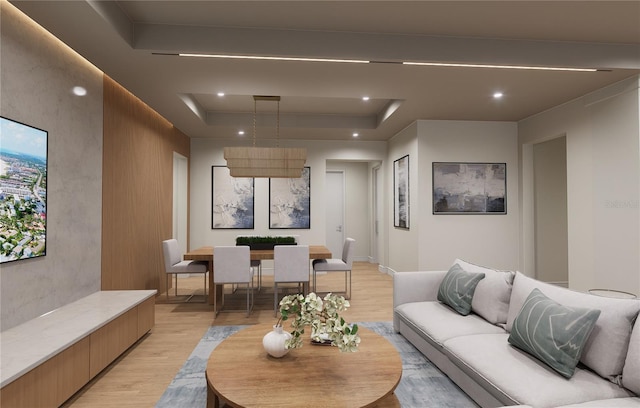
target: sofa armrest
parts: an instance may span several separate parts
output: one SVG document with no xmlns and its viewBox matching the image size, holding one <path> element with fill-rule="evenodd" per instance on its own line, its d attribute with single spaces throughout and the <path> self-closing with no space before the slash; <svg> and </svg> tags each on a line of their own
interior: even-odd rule
<svg viewBox="0 0 640 408">
<path fill-rule="evenodd" d="M 410 302 L 431 301 L 436 301 L 439 287 L 447 271 L 420 271 L 416 272 L 398 272 L 394 274 L 393 279 L 394 283 L 393 292 L 393 305 L 394 309 L 399 305 Z"/>
</svg>

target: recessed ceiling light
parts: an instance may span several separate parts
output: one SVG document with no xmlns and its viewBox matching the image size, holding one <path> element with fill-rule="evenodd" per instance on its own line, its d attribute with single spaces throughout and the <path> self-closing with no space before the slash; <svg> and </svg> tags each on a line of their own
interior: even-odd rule
<svg viewBox="0 0 640 408">
<path fill-rule="evenodd" d="M 359 133 L 355 132 L 351 135 L 354 137 L 354 138 L 359 136 Z"/>
<path fill-rule="evenodd" d="M 219 92 L 218 91 L 217 96 L 221 97 L 225 96 L 225 93 L 223 92 Z"/>
<path fill-rule="evenodd" d="M 239 132 L 238 130 L 238 135 L 242 136 L 243 134 L 244 136 L 245 132 L 244 130 L 240 130 Z"/>
<path fill-rule="evenodd" d="M 74 94 L 78 96 L 84 96 L 88 93 L 87 92 L 86 88 L 80 86 L 76 86 L 72 88 L 73 95 Z"/>
<path fill-rule="evenodd" d="M 499 92 L 494 92 L 493 97 L 495 99 L 501 99 L 504 95 L 503 93 L 498 91 Z"/>
<path fill-rule="evenodd" d="M 364 101 L 369 101 L 370 99 L 370 97 L 368 96 L 363 96 L 362 99 Z"/>
</svg>

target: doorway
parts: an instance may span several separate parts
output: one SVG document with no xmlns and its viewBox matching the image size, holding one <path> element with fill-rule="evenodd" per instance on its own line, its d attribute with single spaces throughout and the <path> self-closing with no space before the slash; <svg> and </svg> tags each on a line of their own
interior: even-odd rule
<svg viewBox="0 0 640 408">
<path fill-rule="evenodd" d="M 342 250 L 344 242 L 344 231 L 345 193 L 345 176 L 343 171 L 336 171 L 328 170 L 326 173 L 326 214 L 325 218 L 326 226 L 326 245 L 331 252 L 334 258 L 338 258 L 342 256 Z"/>
</svg>

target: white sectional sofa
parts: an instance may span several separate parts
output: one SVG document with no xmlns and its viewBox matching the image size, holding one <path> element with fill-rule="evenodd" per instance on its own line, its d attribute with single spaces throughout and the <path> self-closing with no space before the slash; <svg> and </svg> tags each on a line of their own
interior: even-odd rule
<svg viewBox="0 0 640 408">
<path fill-rule="evenodd" d="M 635 324 L 640 308 L 640 300 L 608 298 L 574 291 L 535 280 L 520 273 L 499 271 L 456 260 L 450 271 L 399 272 L 394 275 L 394 328 L 414 345 L 482 407 L 494 407 L 519 405 L 537 408 L 553 407 L 640 407 L 640 323 Z M 446 292 L 448 286 L 455 291 L 466 284 L 465 280 L 452 279 L 452 272 L 474 276 L 484 275 L 477 283 L 469 298 L 470 310 L 466 316 L 439 300 L 438 296 L 447 303 Z M 573 323 L 566 331 L 564 325 L 556 325 L 557 310 L 566 311 L 575 321 L 586 322 L 584 330 L 573 333 Z M 536 320 L 549 323 L 545 338 L 562 354 L 557 358 L 544 348 L 549 346 L 534 331 L 543 331 L 532 323 Z M 574 354 L 574 368 L 550 368 L 564 357 L 562 349 Z M 520 342 L 523 337 L 535 349 L 526 351 Z M 559 332 L 571 333 L 570 340 L 563 339 Z M 535 309 L 544 313 L 553 310 L 549 315 L 536 315 Z M 580 332 L 584 338 L 580 345 Z M 542 297 L 540 304 L 534 302 Z"/>
</svg>

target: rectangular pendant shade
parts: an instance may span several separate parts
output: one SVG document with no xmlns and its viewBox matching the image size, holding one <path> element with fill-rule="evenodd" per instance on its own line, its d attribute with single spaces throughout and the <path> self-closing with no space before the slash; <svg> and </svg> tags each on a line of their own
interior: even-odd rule
<svg viewBox="0 0 640 408">
<path fill-rule="evenodd" d="M 224 158 L 225 158 L 232 177 L 260 177 L 283 178 L 298 178 L 302 176 L 302 171 L 306 161 L 307 151 L 305 148 L 274 148 L 252 147 L 224 147 Z"/>
</svg>

